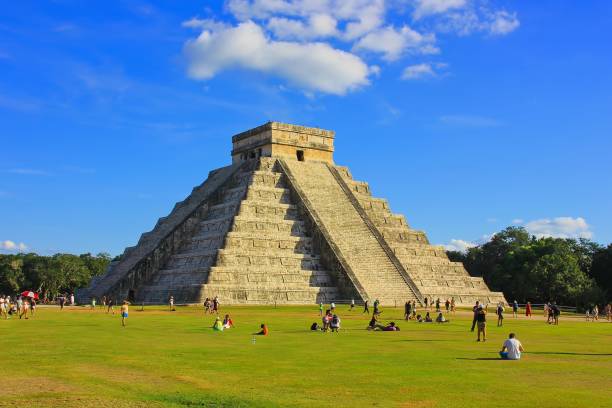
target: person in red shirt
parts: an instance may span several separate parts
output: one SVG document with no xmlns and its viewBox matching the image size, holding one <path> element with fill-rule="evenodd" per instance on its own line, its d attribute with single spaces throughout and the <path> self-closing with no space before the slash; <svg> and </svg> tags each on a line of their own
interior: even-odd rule
<svg viewBox="0 0 612 408">
<path fill-rule="evenodd" d="M 532 307 L 530 302 L 527 302 L 525 309 L 526 318 L 527 317 L 531 317 L 532 315 Z"/>
<path fill-rule="evenodd" d="M 256 335 L 260 335 L 267 336 L 268 334 L 268 329 L 266 325 L 262 323 L 260 326 L 261 330 L 258 332 L 254 334 Z"/>
</svg>

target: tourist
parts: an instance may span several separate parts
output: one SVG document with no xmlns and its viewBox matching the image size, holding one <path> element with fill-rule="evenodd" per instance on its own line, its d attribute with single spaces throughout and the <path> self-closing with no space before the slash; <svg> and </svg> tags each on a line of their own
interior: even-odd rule
<svg viewBox="0 0 612 408">
<path fill-rule="evenodd" d="M 445 307 L 446 313 L 449 313 L 450 309 L 450 301 L 447 297 L 445 304 Z"/>
<path fill-rule="evenodd" d="M 262 323 L 260 326 L 260 331 L 256 333 L 253 334 L 255 335 L 260 335 L 267 336 L 269 332 L 267 327 L 266 325 Z"/>
<path fill-rule="evenodd" d="M 425 297 L 424 300 L 424 304 L 425 310 L 428 310 L 429 306 L 429 301 L 428 297 Z"/>
<path fill-rule="evenodd" d="M 320 327 L 317 322 L 313 322 L 311 326 L 310 325 L 310 330 L 312 331 L 316 331 L 320 330 Z"/>
<path fill-rule="evenodd" d="M 34 317 L 36 310 L 36 306 L 37 306 L 36 302 L 34 298 L 31 298 L 30 301 L 29 305 L 30 311 L 30 316 L 33 317 Z"/>
<path fill-rule="evenodd" d="M 333 316 L 332 315 L 331 310 L 327 309 L 329 310 L 326 310 L 325 314 L 322 319 L 322 323 L 323 325 L 322 329 L 323 331 L 327 331 L 330 327 L 330 324 Z"/>
<path fill-rule="evenodd" d="M 509 360 L 518 360 L 521 358 L 521 354 L 524 350 L 523 346 L 519 340 L 515 338 L 515 333 L 510 333 L 508 339 L 504 342 L 501 350 L 499 354 L 502 359 Z"/>
<path fill-rule="evenodd" d="M 338 332 L 340 328 L 341 319 L 335 314 L 334 314 L 331 319 L 330 324 L 331 332 Z"/>
<path fill-rule="evenodd" d="M 6 321 L 8 318 L 8 309 L 5 297 L 3 294 L 1 297 L 0 295 L 0 318 L 4 317 Z"/>
<path fill-rule="evenodd" d="M 219 310 L 220 302 L 218 296 L 215 296 L 213 299 L 212 303 L 213 307 L 213 312 L 218 314 Z"/>
<path fill-rule="evenodd" d="M 516 318 L 518 317 L 519 304 L 518 304 L 517 300 L 514 300 L 512 308 L 513 310 L 513 317 Z"/>
<path fill-rule="evenodd" d="M 369 308 L 368 306 L 369 300 L 366 299 L 364 303 L 364 309 L 362 313 L 368 313 L 369 315 Z"/>
<path fill-rule="evenodd" d="M 592 317 L 591 310 L 590 306 L 586 308 L 585 313 L 585 319 L 587 322 L 591 321 Z"/>
<path fill-rule="evenodd" d="M 449 320 L 448 320 L 444 317 L 443 313 L 440 312 L 437 317 L 436 320 L 437 323 L 447 323 L 451 321 Z"/>
<path fill-rule="evenodd" d="M 593 320 L 598 321 L 599 313 L 599 309 L 597 304 L 595 304 L 595 306 L 593 308 Z"/>
<path fill-rule="evenodd" d="M 379 307 L 380 303 L 378 299 L 376 299 L 373 304 L 374 310 L 373 309 L 373 314 L 378 315 L 381 313 L 379 309 Z"/>
<path fill-rule="evenodd" d="M 503 321 L 504 317 L 503 315 L 504 311 L 503 302 L 499 302 L 496 311 L 496 313 L 498 317 L 497 323 L 497 327 L 499 327 L 503 326 Z"/>
<path fill-rule="evenodd" d="M 211 313 L 211 303 L 209 298 L 207 297 L 205 300 L 203 305 L 205 310 L 205 314 L 207 313 Z"/>
<path fill-rule="evenodd" d="M 355 301 L 356 300 L 352 299 L 351 298 L 350 311 L 353 311 L 355 307 Z"/>
<path fill-rule="evenodd" d="M 382 331 L 400 331 L 400 328 L 397 326 L 396 326 L 395 322 L 390 322 L 388 325 L 383 328 L 382 327 Z"/>
<path fill-rule="evenodd" d="M 417 310 L 417 308 L 416 301 L 413 301 L 412 304 L 412 318 L 416 318 Z"/>
<path fill-rule="evenodd" d="M 437 298 L 435 302 L 436 312 L 440 312 L 441 311 L 440 306 L 441 303 L 440 298 Z"/>
<path fill-rule="evenodd" d="M 430 315 L 430 314 L 429 310 L 426 314 L 425 319 L 424 321 L 427 322 L 433 322 L 433 321 Z"/>
<path fill-rule="evenodd" d="M 608 321 L 612 321 L 612 304 L 610 303 L 608 303 L 605 308 L 606 320 Z"/>
<path fill-rule="evenodd" d="M 75 304 L 75 297 L 73 293 L 71 293 L 70 298 L 70 303 L 73 307 Z"/>
<path fill-rule="evenodd" d="M 234 327 L 234 325 L 233 321 L 230 317 L 229 314 L 226 314 L 223 321 L 223 328 L 225 329 L 229 329 Z"/>
<path fill-rule="evenodd" d="M 129 306 L 130 303 L 126 300 L 124 300 L 122 305 L 121 308 L 121 322 L 123 327 L 125 327 L 126 319 L 128 318 Z M 113 313 L 114 315 L 114 310 Z"/>
<path fill-rule="evenodd" d="M 224 329 L 223 323 L 221 321 L 218 315 L 215 319 L 215 321 L 213 324 L 212 328 L 214 331 L 218 331 L 222 332 Z"/>
<path fill-rule="evenodd" d="M 456 304 L 455 299 L 453 296 L 451 299 L 451 313 L 454 315 L 456 311 Z"/>
<path fill-rule="evenodd" d="M 561 311 L 559 307 L 556 303 L 554 301 L 551 307 L 552 315 L 552 320 L 555 326 L 559 324 L 559 317 L 561 313 Z"/>
<path fill-rule="evenodd" d="M 30 305 L 29 306 L 28 298 L 22 298 L 24 299 L 19 298 L 21 299 L 19 310 L 19 319 L 22 319 L 23 316 L 27 321 L 28 317 L 28 313 Z"/>
<path fill-rule="evenodd" d="M 473 308 L 473 319 L 471 327 L 471 331 L 473 332 L 477 322 L 477 316 L 479 308 L 481 308 L 479 301 L 476 301 L 475 305 Z"/>
<path fill-rule="evenodd" d="M 378 326 L 377 321 L 377 317 L 376 315 L 372 315 L 372 317 L 368 325 L 367 329 L 370 330 L 376 330 L 374 329 Z"/>
<path fill-rule="evenodd" d="M 94 310 L 95 310 L 96 306 L 96 298 L 94 297 L 92 297 L 91 302 L 91 309 Z"/>
<path fill-rule="evenodd" d="M 410 318 L 412 305 L 410 301 L 409 301 L 405 303 L 405 310 L 404 317 L 405 315 L 405 320 L 409 320 Z"/>
<path fill-rule="evenodd" d="M 331 302 L 330 305 L 330 309 L 333 313 L 335 310 L 336 306 L 334 302 Z"/>
<path fill-rule="evenodd" d="M 546 317 L 549 324 L 552 316 L 550 305 L 551 306 L 549 301 L 548 303 L 544 304 L 543 311 L 545 319 Z"/>
<path fill-rule="evenodd" d="M 102 303 L 103 309 L 105 309 L 107 305 L 107 298 L 108 297 L 104 296 L 102 298 Z"/>
<path fill-rule="evenodd" d="M 481 333 L 482 335 L 482 341 L 486 341 L 486 312 L 483 308 L 482 305 L 479 305 L 478 311 L 476 316 L 478 332 L 477 330 L 477 341 L 480 342 L 481 340 Z"/>
<path fill-rule="evenodd" d="M 107 305 L 107 309 L 106 313 L 112 312 L 113 316 L 114 314 L 114 299 L 110 297 L 108 299 Z"/>
<path fill-rule="evenodd" d="M 420 314 L 418 314 L 415 319 L 417 319 L 415 320 L 419 323 L 422 323 L 423 321 L 422 315 Z"/>
<path fill-rule="evenodd" d="M 525 313 L 526 317 L 527 317 L 531 318 L 532 314 L 532 306 L 530 302 L 528 301 L 525 308 Z"/>
</svg>

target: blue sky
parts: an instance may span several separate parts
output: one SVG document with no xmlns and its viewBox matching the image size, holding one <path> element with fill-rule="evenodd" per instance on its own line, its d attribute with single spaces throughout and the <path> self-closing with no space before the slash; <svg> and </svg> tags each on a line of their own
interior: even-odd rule
<svg viewBox="0 0 612 408">
<path fill-rule="evenodd" d="M 404 214 L 412 227 L 425 230 L 433 243 L 463 248 L 509 225 L 523 225 L 538 235 L 589 237 L 604 244 L 612 241 L 612 41 L 612 2 L 547 1 L 419 0 L 283 1 L 255 0 L 155 2 L 145 1 L 86 2 L 60 0 L 44 2 L 11 2 L 0 10 L 0 251 L 9 252 L 30 250 L 45 254 L 60 252 L 121 252 L 206 178 L 209 171 L 230 163 L 231 135 L 272 120 L 336 130 L 336 163 L 349 166 L 355 178 L 369 182 L 375 195 L 387 198 L 395 212 Z"/>
</svg>

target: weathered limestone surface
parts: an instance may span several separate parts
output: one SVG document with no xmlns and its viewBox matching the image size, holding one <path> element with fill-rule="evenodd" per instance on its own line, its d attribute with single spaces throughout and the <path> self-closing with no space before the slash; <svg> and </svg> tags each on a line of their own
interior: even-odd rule
<svg viewBox="0 0 612 408">
<path fill-rule="evenodd" d="M 89 288 L 77 291 L 79 301 L 88 302 L 91 297 L 111 296 L 118 300 L 125 298 L 148 303 L 166 303 L 171 295 L 178 302 L 197 303 L 208 297 L 218 296 L 223 303 L 246 304 L 300 304 L 348 300 L 379 300 L 385 305 L 402 304 L 408 300 L 455 298 L 457 304 L 471 304 L 477 299 L 487 302 L 505 301 L 501 293 L 491 292 L 481 278 L 470 277 L 461 263 L 450 262 L 443 247 L 431 246 L 424 232 L 411 229 L 402 215 L 392 214 L 386 200 L 372 197 L 368 183 L 353 180 L 348 168 L 333 165 L 334 131 L 271 122 L 233 137 L 232 165 L 211 172 L 207 181 L 195 189 L 185 201 L 176 204 L 170 215 L 160 219 L 152 231 L 144 234 L 135 247 L 127 248 L 119 261 L 112 264 L 105 275 L 94 280 Z"/>
</svg>

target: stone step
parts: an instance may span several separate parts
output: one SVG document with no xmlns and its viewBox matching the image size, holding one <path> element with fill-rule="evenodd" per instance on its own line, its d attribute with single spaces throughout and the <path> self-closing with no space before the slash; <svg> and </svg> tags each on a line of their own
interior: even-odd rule
<svg viewBox="0 0 612 408">
<path fill-rule="evenodd" d="M 261 220 L 254 218 L 248 218 L 241 216 L 237 216 L 234 220 L 231 230 L 233 232 L 246 232 L 253 231 L 272 232 L 289 235 L 300 236 L 305 236 L 308 232 L 303 221 L 291 220 L 279 220 L 273 221 L 265 220 Z"/>
<path fill-rule="evenodd" d="M 238 236 L 232 233 L 227 236 L 225 243 L 225 249 L 238 249 L 249 253 L 254 252 L 261 252 L 279 250 L 286 252 L 307 253 L 312 252 L 312 239 L 307 237 L 285 236 L 278 236 L 281 234 L 270 234 L 259 236 L 254 232 L 249 236 Z"/>
<path fill-rule="evenodd" d="M 262 303 L 299 304 L 328 303 L 334 300 L 338 299 L 338 289 L 331 287 L 323 287 L 319 288 L 315 287 L 298 290 L 286 289 L 284 288 L 275 290 L 265 289 L 260 290 L 237 286 L 210 285 L 206 284 L 203 289 L 202 297 L 211 297 L 218 296 L 222 305 L 225 303 L 238 304 L 242 303 L 246 304 L 253 303 L 257 304 Z"/>
</svg>

